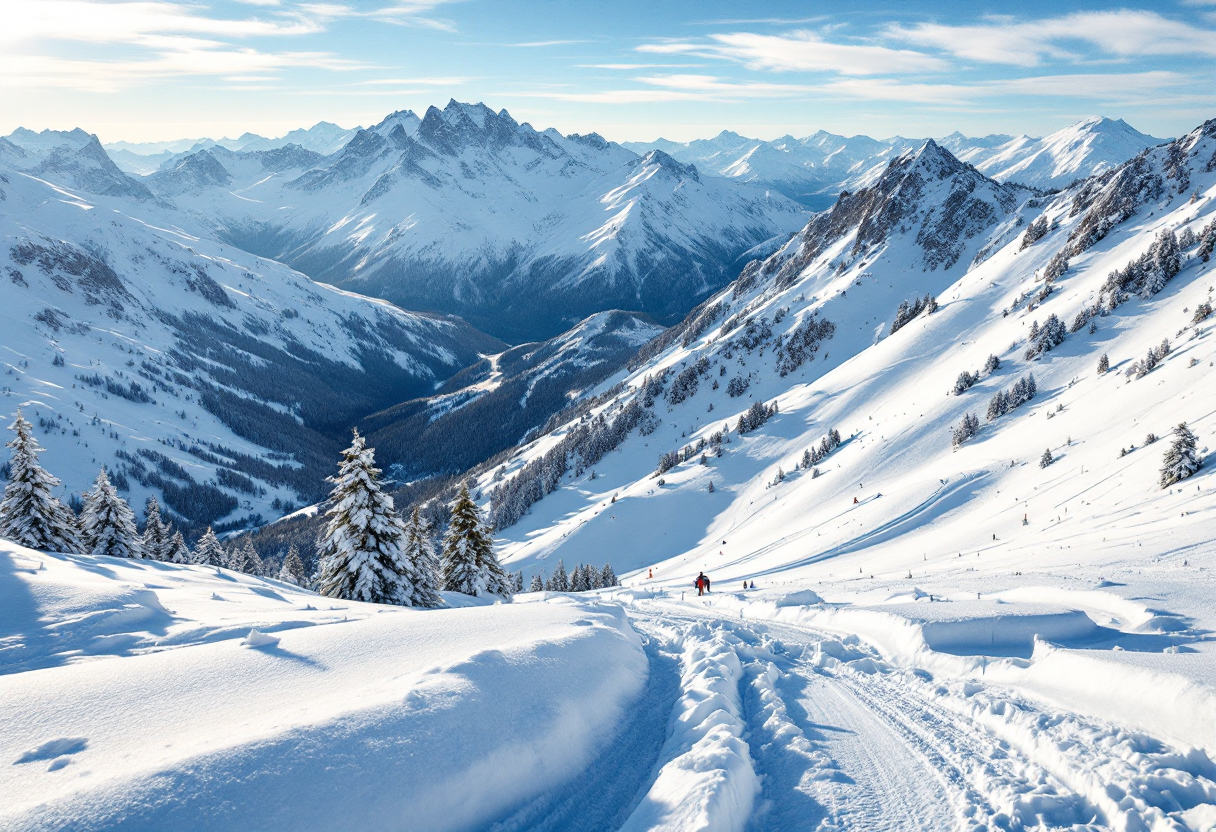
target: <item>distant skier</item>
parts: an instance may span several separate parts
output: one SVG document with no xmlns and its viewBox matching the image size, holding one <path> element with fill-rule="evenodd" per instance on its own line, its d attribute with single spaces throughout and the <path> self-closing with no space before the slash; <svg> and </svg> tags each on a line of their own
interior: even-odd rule
<svg viewBox="0 0 1216 832">
<path fill-rule="evenodd" d="M 648 579 L 652 579 L 653 577 L 653 570 L 652 568 L 648 568 Z"/>
<path fill-rule="evenodd" d="M 853 504 L 858 504 L 859 502 L 858 498 L 855 496 L 853 500 Z"/>
<path fill-rule="evenodd" d="M 750 583 L 750 589 L 753 589 L 754 591 L 755 587 L 754 580 L 753 579 Z"/>
</svg>

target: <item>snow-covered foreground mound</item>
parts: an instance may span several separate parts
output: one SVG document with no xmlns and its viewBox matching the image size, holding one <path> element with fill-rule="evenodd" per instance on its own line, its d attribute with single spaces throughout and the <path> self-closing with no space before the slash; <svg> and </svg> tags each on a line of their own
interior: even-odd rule
<svg viewBox="0 0 1216 832">
<path fill-rule="evenodd" d="M 644 686 L 648 667 L 640 643 L 618 608 L 557 598 L 546 602 L 421 612 L 325 599 L 276 582 L 206 568 L 41 553 L 0 542 L 0 697 L 6 715 L 0 737 L 0 829 L 464 829 L 484 824 L 567 780 L 586 766 L 616 733 L 624 712 Z"/>
</svg>

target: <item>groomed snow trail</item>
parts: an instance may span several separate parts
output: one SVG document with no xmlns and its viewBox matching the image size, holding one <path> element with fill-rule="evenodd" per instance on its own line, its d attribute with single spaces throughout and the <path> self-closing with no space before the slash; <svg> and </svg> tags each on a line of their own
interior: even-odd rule
<svg viewBox="0 0 1216 832">
<path fill-rule="evenodd" d="M 1027 701 L 1014 691 L 981 683 L 936 680 L 923 670 L 894 668 L 854 636 L 842 638 L 789 624 L 731 618 L 694 603 L 638 597 L 628 600 L 632 622 L 641 633 L 663 633 L 669 646 L 683 644 L 683 695 L 675 704 L 659 773 L 625 829 L 770 830 L 1027 830 L 1031 829 L 1200 830 L 1216 828 L 1216 766 L 1201 752 L 1175 750 L 1146 735 Z M 642 821 L 638 814 L 647 804 L 694 805 L 722 811 L 653 812 Z M 710 656 L 712 686 L 695 673 Z M 668 776 L 673 767 L 688 774 L 681 779 Z M 707 770 L 721 760 L 714 777 Z"/>
</svg>

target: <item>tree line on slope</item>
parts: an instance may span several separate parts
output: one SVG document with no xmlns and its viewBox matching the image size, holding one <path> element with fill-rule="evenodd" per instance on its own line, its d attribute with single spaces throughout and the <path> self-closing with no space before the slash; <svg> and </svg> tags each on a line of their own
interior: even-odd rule
<svg viewBox="0 0 1216 832">
<path fill-rule="evenodd" d="M 522 588 L 522 573 L 508 575 L 496 559 L 490 534 L 465 486 L 461 485 L 439 556 L 435 554 L 430 528 L 416 507 L 407 523 L 395 509 L 392 497 L 383 492 L 373 453 L 356 431 L 352 445 L 344 452 L 326 513 L 327 521 L 317 544 L 321 554 L 315 587 L 329 597 L 425 608 L 441 606 L 440 590 L 476 595 L 490 594 L 508 598 Z M 138 529 L 134 514 L 102 468 L 93 487 L 85 494 L 80 516 L 54 496 L 60 481 L 42 467 L 37 456 L 43 450 L 34 437 L 31 424 L 19 410 L 13 423 L 8 478 L 0 505 L 0 536 L 27 547 L 64 553 L 144 559 L 228 568 L 260 576 L 268 570 L 248 537 L 227 551 L 209 527 L 191 552 L 182 535 L 162 519 L 157 501 L 149 498 L 143 532 Z M 291 546 L 278 572 L 280 579 L 307 586 L 306 572 L 297 548 Z"/>
</svg>

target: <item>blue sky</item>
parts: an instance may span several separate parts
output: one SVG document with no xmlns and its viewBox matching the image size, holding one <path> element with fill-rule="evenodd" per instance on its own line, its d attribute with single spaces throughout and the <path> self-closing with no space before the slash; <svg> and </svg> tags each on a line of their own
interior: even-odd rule
<svg viewBox="0 0 1216 832">
<path fill-rule="evenodd" d="M 826 131 L 877 136 L 1012 133 L 1045 134 L 1092 113 L 1122 118 L 1146 133 L 1172 137 L 1216 114 L 1216 0 L 1114 5 L 1080 2 L 736 2 L 677 0 L 529 0 L 213 0 L 184 3 L 153 0 L 0 0 L 0 130 L 84 127 L 107 141 L 236 135 L 246 130 L 272 136 L 325 119 L 347 126 L 372 124 L 393 110 L 442 106 L 451 97 L 507 109 L 518 119 L 565 132 L 594 130 L 614 140 L 706 138 L 726 128 L 764 138 Z"/>
</svg>

